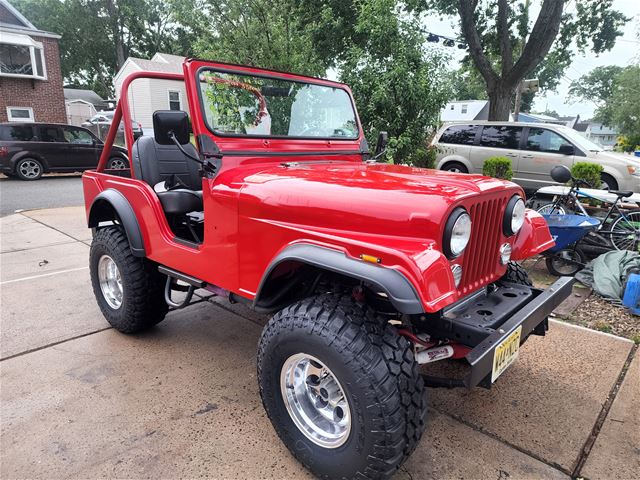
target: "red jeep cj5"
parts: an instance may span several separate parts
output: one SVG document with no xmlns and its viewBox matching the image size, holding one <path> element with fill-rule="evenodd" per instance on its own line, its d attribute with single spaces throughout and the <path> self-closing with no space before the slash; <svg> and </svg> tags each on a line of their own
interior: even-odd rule
<svg viewBox="0 0 640 480">
<path fill-rule="evenodd" d="M 443 172 L 375 162 L 386 146 L 384 133 L 371 156 L 348 86 L 336 82 L 236 65 L 186 60 L 183 75 L 142 72 L 127 77 L 98 168 L 84 174 L 83 183 L 88 222 L 94 233 L 90 256 L 91 282 L 100 307 L 111 326 L 124 333 L 138 332 L 160 322 L 169 310 L 186 307 L 197 289 L 252 306 L 258 312 L 275 313 L 262 332 L 258 348 L 258 380 L 264 407 L 282 441 L 307 468 L 322 478 L 388 478 L 414 450 L 425 428 L 426 387 L 490 387 L 517 357 L 520 346 L 531 335 L 545 335 L 548 315 L 570 292 L 572 279 L 562 278 L 544 292 L 532 287 L 525 272 L 515 263 L 554 245 L 542 216 L 524 207 L 522 189 L 513 183 L 480 176 Z M 155 111 L 153 136 L 143 136 L 134 142 L 130 119 L 128 87 L 138 77 L 185 81 L 190 117 L 182 111 Z M 109 171 L 105 169 L 120 118 L 124 119 L 131 169 Z M 423 364 L 454 359 L 466 369 L 459 377 L 434 376 Z"/>
</svg>

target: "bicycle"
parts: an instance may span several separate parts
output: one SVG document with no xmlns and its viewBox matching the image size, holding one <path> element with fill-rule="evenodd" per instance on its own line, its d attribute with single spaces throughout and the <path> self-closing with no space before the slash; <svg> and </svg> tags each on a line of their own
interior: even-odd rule
<svg viewBox="0 0 640 480">
<path fill-rule="evenodd" d="M 597 234 L 617 250 L 628 250 L 636 252 L 640 252 L 640 211 L 628 211 L 621 208 L 622 199 L 630 197 L 634 192 L 609 190 L 608 192 L 616 195 L 616 200 L 612 202 L 607 202 L 611 205 L 596 230 Z M 588 217 L 592 217 L 580 202 L 580 197 L 603 201 L 602 199 L 591 195 L 581 190 L 580 186 L 594 188 L 591 184 L 581 179 L 574 178 L 567 167 L 560 165 L 551 169 L 551 178 L 558 183 L 566 183 L 571 181 L 571 187 L 567 193 L 556 197 L 552 203 L 544 205 L 536 210 L 543 215 L 559 214 L 563 215 L 570 211 Z M 610 225 L 609 229 L 604 228 Z"/>
</svg>

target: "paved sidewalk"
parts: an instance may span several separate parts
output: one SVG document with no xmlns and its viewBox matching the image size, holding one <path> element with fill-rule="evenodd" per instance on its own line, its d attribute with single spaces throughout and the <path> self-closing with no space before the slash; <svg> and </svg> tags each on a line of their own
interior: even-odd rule
<svg viewBox="0 0 640 480">
<path fill-rule="evenodd" d="M 111 330 L 97 308 L 90 285 L 87 264 L 91 232 L 84 227 L 84 208 L 65 208 L 25 212 L 0 219 L 0 358 L 0 478 L 191 477 L 236 478 L 310 478 L 278 440 L 260 404 L 255 373 L 255 351 L 264 317 L 222 300 L 195 305 L 169 314 L 164 322 L 145 334 L 127 336 Z M 522 349 L 518 360 L 491 390 L 430 390 L 429 426 L 416 452 L 397 475 L 397 479 L 442 478 L 567 478 L 572 475 L 595 479 L 638 478 L 640 470 L 640 360 L 632 343 L 626 340 L 553 321 L 547 338 L 532 337 Z"/>
</svg>

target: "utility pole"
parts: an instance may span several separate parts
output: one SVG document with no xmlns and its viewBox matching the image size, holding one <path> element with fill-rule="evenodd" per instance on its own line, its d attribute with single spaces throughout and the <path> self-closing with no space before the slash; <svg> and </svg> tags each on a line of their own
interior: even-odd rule
<svg viewBox="0 0 640 480">
<path fill-rule="evenodd" d="M 524 80 L 518 84 L 516 92 L 515 104 L 514 109 L 514 121 L 518 121 L 519 114 L 521 106 L 522 98 L 522 93 L 527 93 L 534 92 L 538 91 L 539 87 L 539 81 L 536 77 L 536 79 L 532 79 Z"/>
</svg>

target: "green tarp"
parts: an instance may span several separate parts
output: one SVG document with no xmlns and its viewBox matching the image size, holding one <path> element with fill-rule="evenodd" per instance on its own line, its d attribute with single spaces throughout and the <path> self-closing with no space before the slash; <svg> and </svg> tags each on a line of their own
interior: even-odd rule
<svg viewBox="0 0 640 480">
<path fill-rule="evenodd" d="M 587 264 L 584 269 L 576 274 L 575 278 L 582 283 L 592 288 L 596 293 L 605 298 L 620 302 L 623 294 L 623 287 L 628 276 L 635 269 L 640 269 L 640 254 L 626 250 L 622 251 L 615 250 L 605 253 L 599 256 Z"/>
</svg>

